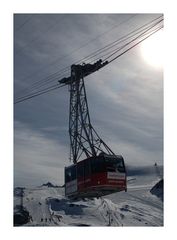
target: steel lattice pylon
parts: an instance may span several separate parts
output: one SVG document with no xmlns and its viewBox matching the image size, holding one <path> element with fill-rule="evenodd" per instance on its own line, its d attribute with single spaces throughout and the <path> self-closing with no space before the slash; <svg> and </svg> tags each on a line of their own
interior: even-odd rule
<svg viewBox="0 0 177 240">
<path fill-rule="evenodd" d="M 83 155 L 88 158 L 88 157 L 95 156 L 102 152 L 109 154 L 114 154 L 112 151 L 104 142 L 99 136 L 91 125 L 87 100 L 85 87 L 84 82 L 84 77 L 88 72 L 88 66 L 78 65 L 71 65 L 71 76 L 68 83 L 69 87 L 70 95 L 70 107 L 69 124 L 70 146 L 70 160 L 76 163 L 81 157 Z"/>
</svg>

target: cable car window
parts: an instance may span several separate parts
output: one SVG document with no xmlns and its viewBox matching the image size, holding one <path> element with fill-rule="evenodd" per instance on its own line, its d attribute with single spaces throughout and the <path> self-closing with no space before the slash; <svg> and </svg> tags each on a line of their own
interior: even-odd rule
<svg viewBox="0 0 177 240">
<path fill-rule="evenodd" d="M 123 159 L 117 158 L 110 158 L 106 157 L 105 160 L 106 167 L 107 171 L 112 172 L 120 172 L 124 173 L 125 172 L 125 168 L 124 164 Z"/>
<path fill-rule="evenodd" d="M 93 158 L 91 161 L 91 169 L 93 173 L 105 172 L 105 169 L 104 158 L 99 156 L 100 157 Z"/>
<path fill-rule="evenodd" d="M 69 182 L 76 179 L 76 166 L 72 166 L 72 167 L 65 169 L 65 182 Z"/>
</svg>

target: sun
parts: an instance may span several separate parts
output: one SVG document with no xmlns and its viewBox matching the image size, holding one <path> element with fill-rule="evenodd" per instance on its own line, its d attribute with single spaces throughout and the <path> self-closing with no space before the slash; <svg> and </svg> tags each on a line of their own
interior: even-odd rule
<svg viewBox="0 0 177 240">
<path fill-rule="evenodd" d="M 153 35 L 148 38 L 144 41 L 142 42 L 141 47 L 141 55 L 142 55 L 144 60 L 149 64 L 155 68 L 162 68 L 163 64 L 163 32 L 164 31 L 160 30 Z"/>
</svg>

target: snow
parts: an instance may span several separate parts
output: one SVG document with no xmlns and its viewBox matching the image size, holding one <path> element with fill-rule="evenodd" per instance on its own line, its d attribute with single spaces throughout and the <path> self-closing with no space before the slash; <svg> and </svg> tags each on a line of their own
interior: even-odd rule
<svg viewBox="0 0 177 240">
<path fill-rule="evenodd" d="M 159 181 L 159 177 L 151 171 L 151 174 L 143 175 L 134 175 L 128 178 L 128 191 L 111 194 L 98 199 L 86 199 L 75 201 L 71 201 L 64 196 L 64 189 L 60 187 L 49 187 L 44 185 L 36 188 L 27 188 L 23 189 L 24 193 L 23 200 L 23 204 L 31 216 L 31 220 L 24 226 L 163 226 L 163 201 L 155 195 L 151 194 L 150 189 Z M 19 205 L 20 201 L 20 194 L 17 194 L 14 198 L 15 205 Z"/>
</svg>

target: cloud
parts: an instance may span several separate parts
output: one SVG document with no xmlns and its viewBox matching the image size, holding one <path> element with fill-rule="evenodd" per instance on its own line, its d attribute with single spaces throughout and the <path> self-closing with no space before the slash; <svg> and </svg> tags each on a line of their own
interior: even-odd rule
<svg viewBox="0 0 177 240">
<path fill-rule="evenodd" d="M 147 65 L 144 61 L 140 53 L 140 47 L 138 46 L 99 71 L 85 78 L 85 83 L 86 87 L 91 120 L 95 129 L 103 140 L 112 148 L 115 153 L 121 154 L 125 157 L 127 164 L 151 164 L 155 161 L 162 163 L 163 145 L 163 76 L 162 71 L 158 71 Z M 107 34 L 102 34 L 118 24 L 124 20 L 130 17 L 130 15 L 118 14 L 92 14 L 56 15 L 35 15 L 28 24 L 24 30 L 15 33 L 15 49 L 18 49 L 36 38 L 36 39 L 19 53 L 15 55 L 15 93 L 21 89 L 23 94 L 23 86 L 30 86 L 34 81 L 38 81 L 52 73 L 58 71 L 64 67 L 69 66 L 78 60 L 118 38 L 130 31 L 135 27 L 138 27 L 158 16 L 151 14 L 139 14 L 126 24 L 118 26 Z M 63 168 L 68 159 L 69 145 L 68 127 L 69 109 L 69 91 L 66 87 L 16 105 L 14 115 L 16 123 L 15 128 L 15 180 L 22 183 L 39 182 L 48 177 L 58 182 L 62 181 Z M 66 76 L 70 76 L 70 71 L 66 71 Z M 54 84 L 60 79 L 55 79 Z M 16 22 L 17 26 L 21 22 Z"/>
<path fill-rule="evenodd" d="M 15 185 L 21 184 L 25 186 L 26 185 L 31 184 L 29 185 L 40 184 L 49 180 L 57 184 L 63 184 L 64 180 L 64 166 L 69 165 L 68 154 L 68 148 L 64 146 L 60 145 L 55 141 L 48 138 L 43 134 L 35 131 L 25 125 L 17 121 L 15 123 L 15 138 L 14 145 L 15 149 L 14 154 L 14 171 Z"/>
</svg>

